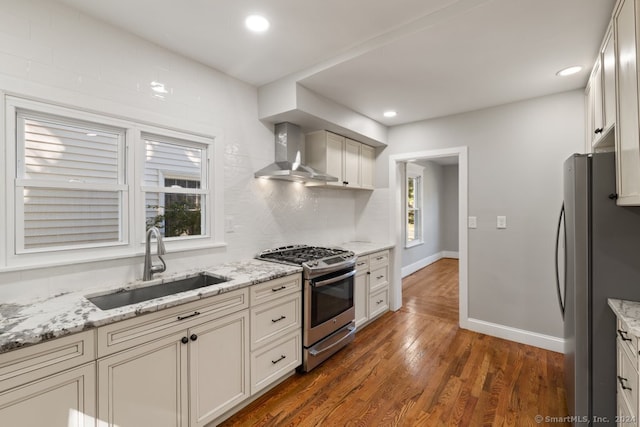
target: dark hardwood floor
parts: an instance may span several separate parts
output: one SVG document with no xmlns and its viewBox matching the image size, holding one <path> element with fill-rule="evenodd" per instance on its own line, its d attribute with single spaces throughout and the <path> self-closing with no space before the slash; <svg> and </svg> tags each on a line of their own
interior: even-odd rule
<svg viewBox="0 0 640 427">
<path fill-rule="evenodd" d="M 502 426 L 570 425 L 546 417 L 562 417 L 567 415 L 565 392 L 562 380 L 562 354 L 458 329 L 458 261 L 451 259 L 443 259 L 403 279 L 403 307 L 397 312 L 389 312 L 358 332 L 355 341 L 312 372 L 293 376 L 223 423 L 223 426 Z M 542 416 L 542 422 L 536 422 L 536 416 Z"/>
</svg>

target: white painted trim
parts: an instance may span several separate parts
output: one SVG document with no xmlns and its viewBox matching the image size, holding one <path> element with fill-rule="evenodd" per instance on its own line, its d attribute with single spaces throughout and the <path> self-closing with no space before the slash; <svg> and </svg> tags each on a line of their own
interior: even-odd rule
<svg viewBox="0 0 640 427">
<path fill-rule="evenodd" d="M 448 258 L 459 259 L 459 252 L 455 251 L 442 251 L 442 257 L 444 258 Z"/>
<path fill-rule="evenodd" d="M 431 264 L 443 258 L 444 256 L 442 251 L 422 259 L 409 265 L 402 267 L 401 272 L 401 277 L 403 278 Z"/>
<path fill-rule="evenodd" d="M 537 347 L 556 352 L 564 353 L 565 340 L 560 338 L 519 329 L 471 318 L 469 318 L 467 324 L 469 330 L 516 342 Z"/>
<path fill-rule="evenodd" d="M 458 156 L 459 189 L 458 193 L 459 201 L 458 213 L 459 245 L 459 326 L 468 329 L 468 233 L 467 225 L 468 207 L 468 150 L 467 146 L 392 155 L 389 158 L 389 200 L 391 208 L 389 218 L 390 235 L 394 240 L 396 248 L 402 248 L 404 240 L 402 232 L 402 224 L 400 220 L 402 216 L 402 188 L 403 178 L 398 163 L 413 159 L 426 159 L 442 157 Z M 401 256 L 397 255 L 393 257 L 391 265 L 391 281 L 390 310 L 397 311 L 402 305 L 402 299 Z"/>
</svg>

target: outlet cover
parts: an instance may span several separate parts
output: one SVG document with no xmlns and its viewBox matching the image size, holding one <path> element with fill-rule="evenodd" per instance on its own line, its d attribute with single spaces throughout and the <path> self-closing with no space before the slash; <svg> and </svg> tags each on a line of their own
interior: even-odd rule
<svg viewBox="0 0 640 427">
<path fill-rule="evenodd" d="M 500 229 L 506 229 L 507 227 L 506 216 L 497 216 L 497 228 Z"/>
<path fill-rule="evenodd" d="M 473 229 L 477 228 L 477 217 L 473 216 L 469 216 L 468 219 L 468 228 Z"/>
</svg>

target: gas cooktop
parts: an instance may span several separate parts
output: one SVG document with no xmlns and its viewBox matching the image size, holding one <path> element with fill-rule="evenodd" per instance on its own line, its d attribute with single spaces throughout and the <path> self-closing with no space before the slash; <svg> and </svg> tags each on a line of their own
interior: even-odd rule
<svg viewBox="0 0 640 427">
<path fill-rule="evenodd" d="M 355 255 L 353 252 L 339 248 L 331 248 L 302 245 L 292 245 L 265 250 L 255 257 L 262 260 L 282 263 L 292 265 L 300 265 L 306 270 L 324 270 L 331 266 L 335 265 L 335 267 L 341 266 L 345 263 L 351 263 L 355 261 Z"/>
</svg>

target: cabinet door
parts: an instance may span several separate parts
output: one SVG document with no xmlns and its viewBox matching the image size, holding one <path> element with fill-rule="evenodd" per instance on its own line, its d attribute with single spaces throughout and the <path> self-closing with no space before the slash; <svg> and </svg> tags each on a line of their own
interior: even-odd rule
<svg viewBox="0 0 640 427">
<path fill-rule="evenodd" d="M 91 427 L 96 425 L 95 414 L 95 362 L 86 365 L 56 374 L 0 394 L 0 422 L 1 426 L 32 427 L 55 426 Z"/>
<path fill-rule="evenodd" d="M 636 13 L 634 0 L 622 0 L 619 7 L 614 16 L 614 29 L 616 36 L 616 57 L 618 109 L 618 116 L 616 134 L 616 164 L 618 205 L 640 205 L 640 139 L 638 109 L 638 92 L 636 28 Z"/>
<path fill-rule="evenodd" d="M 361 184 L 362 188 L 370 189 L 374 189 L 375 158 L 375 149 L 372 147 L 363 144 L 361 147 L 361 160 L 360 164 L 361 180 Z"/>
<path fill-rule="evenodd" d="M 190 385 L 189 390 L 191 426 L 202 426 L 208 423 L 248 397 L 250 393 L 249 364 L 249 349 L 248 310 L 244 311 L 189 329 L 189 371 Z"/>
<path fill-rule="evenodd" d="M 327 140 L 326 143 L 326 173 L 330 175 L 338 177 L 338 182 L 330 182 L 327 184 L 332 185 L 343 186 L 343 181 L 345 181 L 344 172 L 344 158 L 343 154 L 344 138 L 338 135 L 327 132 L 326 135 Z"/>
<path fill-rule="evenodd" d="M 593 103 L 594 103 L 593 96 L 592 79 L 589 79 L 586 86 L 585 91 L 585 125 L 586 132 L 585 139 L 585 153 L 591 153 L 593 150 L 593 138 L 594 134 L 593 129 L 594 118 Z"/>
<path fill-rule="evenodd" d="M 603 114 L 603 125 L 604 129 L 608 129 L 615 124 L 616 109 L 615 88 L 615 55 L 613 38 L 610 30 L 605 38 L 605 42 L 602 53 L 602 60 L 603 104 L 604 109 Z"/>
<path fill-rule="evenodd" d="M 602 73 L 601 61 L 599 57 L 595 64 L 592 72 L 591 87 L 591 94 L 593 105 L 593 122 L 591 132 L 592 143 L 594 143 L 602 136 L 604 123 L 603 122 L 603 118 Z"/>
<path fill-rule="evenodd" d="M 359 188 L 361 187 L 360 176 L 360 151 L 361 143 L 349 139 L 345 139 L 344 158 L 344 177 L 345 185 L 349 187 Z"/>
<path fill-rule="evenodd" d="M 188 427 L 188 413 L 185 407 L 187 395 L 187 344 L 181 342 L 185 334 L 174 334 L 169 336 L 102 359 L 98 361 L 98 415 L 102 426 L 133 427 L 147 426 L 162 427 Z"/>
<path fill-rule="evenodd" d="M 367 311 L 368 313 L 368 304 L 369 300 L 368 295 L 368 271 L 366 271 L 356 276 L 354 282 L 354 297 L 355 317 L 356 327 L 359 327 L 368 320 Z"/>
</svg>

